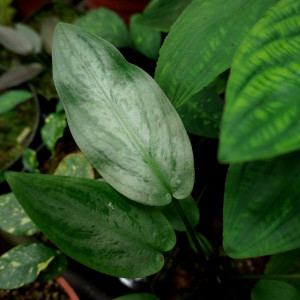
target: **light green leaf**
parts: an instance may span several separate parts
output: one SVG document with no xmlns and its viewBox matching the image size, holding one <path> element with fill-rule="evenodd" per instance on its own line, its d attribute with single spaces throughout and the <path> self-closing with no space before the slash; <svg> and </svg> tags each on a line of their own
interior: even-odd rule
<svg viewBox="0 0 300 300">
<path fill-rule="evenodd" d="M 57 140 L 63 136 L 64 129 L 66 128 L 66 118 L 64 113 L 52 113 L 45 119 L 45 123 L 43 126 L 41 130 L 41 135 L 42 139 L 46 146 L 48 150 L 52 152 L 54 150 Z"/>
<path fill-rule="evenodd" d="M 152 0 L 148 5 L 144 11 L 141 18 L 139 20 L 139 24 L 151 27 L 163 32 L 169 32 L 170 28 L 175 21 L 184 10 L 193 0 Z"/>
<path fill-rule="evenodd" d="M 35 225 L 25 212 L 15 197 L 14 193 L 7 193 L 9 194 L 0 195 L 0 227 L 2 230 L 12 234 L 22 235 L 29 236 L 39 231 L 38 227 Z"/>
<path fill-rule="evenodd" d="M 220 122 L 221 120 L 223 110 L 224 102 L 218 95 L 216 91 L 211 88 L 204 88 L 203 90 L 195 95 L 187 101 L 180 107 L 177 110 L 182 119 L 186 129 L 190 133 L 195 134 L 201 136 L 212 138 L 217 138 L 219 135 Z"/>
<path fill-rule="evenodd" d="M 15 289 L 30 283 L 34 281 L 40 273 L 41 271 L 45 269 L 54 258 L 55 254 L 54 250 L 41 244 L 33 243 L 15 247 L 1 256 L 0 257 L 0 288 L 5 289 Z"/>
<path fill-rule="evenodd" d="M 299 117 L 300 83 L 300 2 L 291 0 L 282 0 L 261 19 L 253 28 L 238 50 L 234 60 L 227 90 L 227 96 L 222 125 L 219 158 L 221 162 L 242 162 L 268 158 L 296 150 L 300 148 L 300 121 Z"/>
<path fill-rule="evenodd" d="M 18 33 L 19 33 L 29 41 L 32 47 L 32 52 L 37 53 L 41 52 L 42 46 L 42 42 L 41 38 L 37 32 L 33 29 L 30 27 L 26 25 L 21 23 L 17 23 L 16 25 L 16 29 Z"/>
<path fill-rule="evenodd" d="M 54 175 L 67 176 L 71 176 L 85 178 L 89 178 L 93 179 L 94 177 L 94 173 L 93 168 L 88 161 L 85 156 L 81 153 L 74 153 L 66 156 L 64 158 L 60 163 L 56 170 L 55 169 Z"/>
<path fill-rule="evenodd" d="M 20 55 L 27 55 L 31 53 L 32 51 L 32 46 L 30 42 L 25 36 L 16 30 L 12 28 L 6 26 L 0 25 L 0 45 L 13 52 Z"/>
<path fill-rule="evenodd" d="M 226 183 L 224 205 L 224 229 L 223 240 L 225 252 L 230 256 L 234 258 L 244 258 L 274 254 L 291 250 L 300 247 L 300 233 L 298 229 L 300 225 L 300 195 L 299 184 L 300 176 L 299 169 L 300 161 L 299 151 L 291 154 L 265 161 L 241 164 L 235 164 L 230 167 L 227 178 Z"/>
<path fill-rule="evenodd" d="M 265 12 L 269 8 L 279 0 L 254 0 L 250 1 L 240 0 L 231 1 L 217 0 L 194 0 L 187 8 L 177 20 L 172 27 L 161 49 L 156 70 L 155 78 L 173 104 L 177 108 L 205 87 L 211 82 L 221 73 L 230 67 L 234 53 L 243 38 L 255 23 Z"/>
<path fill-rule="evenodd" d="M 55 112 L 64 112 L 64 109 L 62 101 L 58 100 L 55 110 Z"/>
<path fill-rule="evenodd" d="M 116 300 L 160 300 L 155 295 L 147 293 L 133 293 L 131 294 L 121 296 L 113 299 Z"/>
<path fill-rule="evenodd" d="M 22 159 L 22 163 L 25 169 L 28 171 L 33 173 L 36 172 L 38 173 L 39 171 L 38 169 L 39 163 L 36 156 L 37 154 L 35 150 L 28 148 L 23 152 Z"/>
<path fill-rule="evenodd" d="M 159 271 L 165 262 L 161 252 L 170 250 L 175 245 L 175 233 L 163 215 L 155 208 L 139 204 L 129 200 L 119 194 L 106 183 L 89 179 L 25 173 L 6 172 L 6 178 L 10 186 L 27 213 L 41 229 L 44 234 L 66 254 L 83 264 L 89 267 L 109 275 L 132 278 L 147 276 Z M 50 227 L 49 224 L 56 224 Z"/>
<path fill-rule="evenodd" d="M 130 22 L 130 34 L 134 45 L 137 50 L 147 57 L 151 59 L 156 60 L 158 56 L 158 54 L 161 44 L 161 33 L 147 26 L 139 24 L 139 20 L 142 15 L 136 14 L 131 17 Z"/>
<path fill-rule="evenodd" d="M 68 262 L 66 256 L 62 253 L 60 251 L 56 250 L 55 252 L 55 256 L 54 258 L 47 267 L 47 268 L 42 271 L 41 272 L 38 277 L 37 280 L 40 281 L 47 281 L 53 279 L 57 277 L 66 269 Z"/>
<path fill-rule="evenodd" d="M 300 300 L 300 293 L 291 285 L 287 283 L 275 280 L 260 280 L 254 287 L 251 294 L 251 300 Z"/>
<path fill-rule="evenodd" d="M 192 227 L 194 227 L 198 224 L 200 215 L 199 214 L 199 210 L 195 201 L 192 196 L 190 196 L 185 199 L 183 199 L 178 202 L 184 212 L 190 223 Z M 177 211 L 172 202 L 171 203 L 171 204 L 164 206 L 160 207 L 162 212 L 168 220 L 174 229 L 178 231 L 185 231 L 187 230 L 180 216 L 177 212 Z"/>
<path fill-rule="evenodd" d="M 19 104 L 27 100 L 32 97 L 32 94 L 29 92 L 25 90 L 13 90 L 0 95 L 0 114 L 7 112 L 11 110 Z"/>
<path fill-rule="evenodd" d="M 109 42 L 118 48 L 127 47 L 131 45 L 131 40 L 126 25 L 119 15 L 112 11 L 108 9 L 104 8 L 100 8 L 91 10 L 81 17 L 76 20 L 75 24 L 84 30 L 90 33 L 101 37 Z"/>
<path fill-rule="evenodd" d="M 179 199 L 183 199 L 190 195 L 194 182 L 193 154 L 189 139 L 180 118 L 170 102 L 152 78 L 140 68 L 128 63 L 114 47 L 105 41 L 89 34 L 71 25 L 59 24 L 56 29 L 54 40 L 53 60 L 54 64 L 54 81 L 60 98 L 63 102 L 70 129 L 74 138 L 81 150 L 106 181 L 122 194 L 129 198 L 146 204 L 157 205 L 164 205 L 171 202 L 172 196 Z"/>
</svg>

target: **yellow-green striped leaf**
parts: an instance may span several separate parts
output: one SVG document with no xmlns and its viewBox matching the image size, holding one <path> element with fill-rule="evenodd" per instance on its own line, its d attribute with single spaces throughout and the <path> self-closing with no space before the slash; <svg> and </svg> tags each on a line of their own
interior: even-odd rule
<svg viewBox="0 0 300 300">
<path fill-rule="evenodd" d="M 172 196 L 179 199 L 183 199 L 190 195 L 194 182 L 193 154 L 188 136 L 181 120 L 173 106 L 153 79 L 141 69 L 127 62 L 116 48 L 102 39 L 89 34 L 74 26 L 60 23 L 55 30 L 53 55 L 54 71 L 54 81 L 60 98 L 63 102 L 69 126 L 75 140 L 83 153 L 108 183 L 125 196 L 133 200 L 152 205 L 164 205 L 170 203 Z"/>
<path fill-rule="evenodd" d="M 224 115 L 222 123 L 221 138 L 219 153 L 219 159 L 223 162 L 241 162 L 268 158 L 295 150 L 300 148 L 300 116 L 299 112 L 300 92 L 300 2 L 292 0 L 282 0 L 273 8 L 256 24 L 241 45 L 235 57 L 228 85 Z"/>
<path fill-rule="evenodd" d="M 175 107 L 179 107 L 192 96 L 201 90 L 211 82 L 221 73 L 230 67 L 234 53 L 241 41 L 255 23 L 265 12 L 269 8 L 279 0 L 254 0 L 250 1 L 240 0 L 231 1 L 217 0 L 194 0 L 179 17 L 172 27 L 161 49 L 156 70 L 155 78 Z"/>
</svg>

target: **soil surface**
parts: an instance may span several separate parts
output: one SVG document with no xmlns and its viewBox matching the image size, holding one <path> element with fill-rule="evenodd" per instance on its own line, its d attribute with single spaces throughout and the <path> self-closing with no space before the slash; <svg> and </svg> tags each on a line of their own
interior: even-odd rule
<svg viewBox="0 0 300 300">
<path fill-rule="evenodd" d="M 58 283 L 54 280 L 51 280 L 47 282 L 35 282 L 27 286 L 22 287 L 18 289 L 10 290 L 6 290 L 0 289 L 0 299 L 3 300 L 70 300 L 69 296 L 67 295 Z"/>
</svg>

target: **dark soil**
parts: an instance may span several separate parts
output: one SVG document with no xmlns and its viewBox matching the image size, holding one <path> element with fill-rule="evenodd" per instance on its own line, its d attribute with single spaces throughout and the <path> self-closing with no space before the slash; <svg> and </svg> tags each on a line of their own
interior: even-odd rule
<svg viewBox="0 0 300 300">
<path fill-rule="evenodd" d="M 4 290 L 0 289 L 0 299 L 3 300 L 69 300 L 69 297 L 55 280 L 51 280 L 47 282 L 35 282 L 27 286 L 12 290 Z"/>
</svg>

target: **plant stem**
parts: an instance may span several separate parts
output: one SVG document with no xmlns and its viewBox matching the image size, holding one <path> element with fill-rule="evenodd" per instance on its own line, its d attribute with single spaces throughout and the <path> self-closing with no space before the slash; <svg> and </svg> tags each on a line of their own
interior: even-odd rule
<svg viewBox="0 0 300 300">
<path fill-rule="evenodd" d="M 251 274 L 247 275 L 243 275 L 231 276 L 228 278 L 232 279 L 236 279 L 240 280 L 247 279 L 300 279 L 300 274 Z"/>
<path fill-rule="evenodd" d="M 50 172 L 49 170 L 50 174 L 52 174 L 54 173 L 54 164 L 55 152 L 53 149 L 51 152 L 51 161 Z"/>
<path fill-rule="evenodd" d="M 196 235 L 195 234 L 194 230 L 185 214 L 180 205 L 177 199 L 173 198 L 173 203 L 176 210 L 180 216 L 187 230 L 198 253 L 198 254 L 201 258 L 206 266 L 207 266 L 207 259 L 201 247 Z"/>
</svg>

